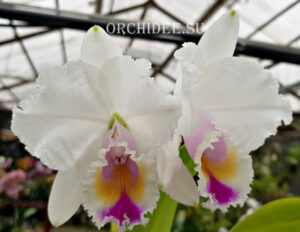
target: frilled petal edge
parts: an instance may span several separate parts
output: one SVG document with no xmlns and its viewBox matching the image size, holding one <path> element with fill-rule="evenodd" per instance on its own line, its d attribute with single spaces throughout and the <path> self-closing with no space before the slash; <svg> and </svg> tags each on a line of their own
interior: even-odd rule
<svg viewBox="0 0 300 232">
<path fill-rule="evenodd" d="M 216 129 L 222 132 L 234 147 L 241 153 L 248 153 L 262 145 L 266 137 L 275 134 L 282 121 L 286 124 L 290 123 L 292 119 L 291 107 L 287 99 L 278 93 L 279 89 L 279 84 L 269 71 L 264 70 L 258 63 L 248 59 L 232 57 L 233 58 L 222 58 L 206 66 L 203 70 L 201 80 L 188 91 L 187 97 L 191 102 L 193 114 L 197 114 L 201 111 L 209 114 L 214 118 L 214 122 Z"/>
<path fill-rule="evenodd" d="M 36 88 L 33 94 L 22 100 L 19 106 L 13 109 L 12 130 L 26 146 L 29 152 L 34 156 L 40 158 L 42 162 L 53 169 L 62 170 L 67 170 L 74 166 L 74 165 L 86 151 L 87 147 L 96 140 L 100 141 L 107 129 L 108 121 L 110 117 L 110 109 L 108 103 L 99 90 L 96 79 L 97 69 L 87 64 L 80 62 L 71 62 L 63 66 L 57 66 L 41 74 L 37 80 L 36 84 Z"/>
</svg>

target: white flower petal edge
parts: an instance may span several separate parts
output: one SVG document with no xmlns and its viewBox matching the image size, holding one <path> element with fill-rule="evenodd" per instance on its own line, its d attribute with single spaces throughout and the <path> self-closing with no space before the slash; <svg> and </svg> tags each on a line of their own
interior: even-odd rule
<svg viewBox="0 0 300 232">
<path fill-rule="evenodd" d="M 231 58 L 222 58 L 208 65 L 202 69 L 202 77 L 197 84 L 190 88 L 187 94 L 192 104 L 193 112 L 197 112 L 202 111 L 212 115 L 215 121 L 216 129 L 220 130 L 224 135 L 237 150 L 242 153 L 248 153 L 262 145 L 266 137 L 275 134 L 282 121 L 286 124 L 290 123 L 292 119 L 291 108 L 287 99 L 278 93 L 279 89 L 279 84 L 269 71 L 264 70 L 258 63 L 245 58 L 239 58 L 233 57 Z"/>
<path fill-rule="evenodd" d="M 84 37 L 82 44 L 81 51 L 81 60 L 84 62 L 88 63 L 97 67 L 101 67 L 104 62 L 109 59 L 115 56 L 119 56 L 123 54 L 123 51 L 119 46 L 104 30 L 104 29 L 98 26 L 94 26 L 89 29 Z"/>
<path fill-rule="evenodd" d="M 162 190 L 175 200 L 183 204 L 188 205 L 194 206 L 198 204 L 199 200 L 199 196 L 197 186 L 195 181 L 193 177 L 183 163 L 179 155 L 179 148 L 181 141 L 181 136 L 175 134 L 172 140 L 165 144 L 157 153 L 157 167 L 159 180 Z"/>
<path fill-rule="evenodd" d="M 187 43 L 183 44 L 183 48 L 176 51 L 174 55 L 176 58 L 185 68 L 190 69 L 194 66 L 194 68 L 199 69 L 208 64 L 219 58 L 228 57 L 233 55 L 237 40 L 238 36 L 239 26 L 239 18 L 237 14 L 233 11 L 225 14 L 216 21 L 204 34 L 197 45 L 193 43 Z"/>
<path fill-rule="evenodd" d="M 99 90 L 94 88 L 98 85 L 96 78 L 97 69 L 87 64 L 80 62 L 71 62 L 63 66 L 57 66 L 41 74 L 36 82 L 36 88 L 34 93 L 25 99 L 21 101 L 20 106 L 13 109 L 12 130 L 26 146 L 26 149 L 34 156 L 41 159 L 42 162 L 51 168 L 61 170 L 67 170 L 72 167 L 85 151 L 90 144 L 97 139 L 99 142 L 104 135 L 110 115 L 109 106 L 105 98 L 99 96 Z"/>
</svg>

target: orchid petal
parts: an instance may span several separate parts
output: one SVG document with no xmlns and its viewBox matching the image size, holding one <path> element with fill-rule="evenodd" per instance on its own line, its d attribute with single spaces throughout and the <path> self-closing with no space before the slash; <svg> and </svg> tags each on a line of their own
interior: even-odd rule
<svg viewBox="0 0 300 232">
<path fill-rule="evenodd" d="M 170 197 L 179 202 L 183 204 L 191 206 L 195 206 L 198 205 L 199 201 L 199 194 L 197 186 L 193 177 L 187 168 L 182 164 L 176 171 L 173 175 L 172 178 L 168 184 L 168 185 L 163 186 L 162 190 L 167 193 Z"/>
<path fill-rule="evenodd" d="M 190 100 L 194 112 L 203 111 L 213 116 L 216 129 L 220 129 L 233 145 L 242 153 L 248 153 L 263 144 L 265 138 L 276 133 L 276 128 L 280 125 L 282 121 L 287 124 L 291 122 L 291 109 L 287 99 L 278 94 L 278 83 L 269 72 L 262 69 L 257 63 L 244 58 L 233 58 L 223 58 L 207 66 L 203 69 L 202 78 L 188 92 L 187 96 Z"/>
<path fill-rule="evenodd" d="M 115 56 L 120 56 L 123 52 L 121 48 L 113 40 L 104 30 L 104 29 L 98 26 L 92 26 L 87 32 L 83 39 L 81 50 L 81 60 L 84 62 L 88 63 L 97 67 L 101 67 L 104 62 L 109 59 Z"/>
<path fill-rule="evenodd" d="M 180 112 L 179 107 L 179 101 L 171 96 L 166 96 L 159 91 L 154 80 L 149 77 L 150 68 L 150 64 L 146 59 L 134 60 L 128 56 L 115 57 L 105 62 L 99 72 L 99 85 L 103 86 L 107 99 L 115 112 L 122 116 L 127 125 L 130 132 L 135 140 L 137 151 L 139 153 L 148 153 L 154 147 L 159 147 L 171 139 L 172 132 L 176 127 Z"/>
<path fill-rule="evenodd" d="M 197 127 L 190 131 L 189 135 L 184 137 L 184 142 L 189 154 L 193 160 L 195 157 L 198 149 L 200 145 L 205 147 L 206 148 L 211 145 L 212 140 L 216 138 L 219 134 L 216 130 L 214 125 L 213 123 L 213 119 L 210 115 L 203 113 L 199 113 L 197 119 L 196 118 L 197 123 Z"/>
<path fill-rule="evenodd" d="M 99 149 L 99 146 L 97 140 L 88 147 L 88 148 L 86 153 L 80 159 L 73 168 L 66 171 L 58 171 L 54 182 L 52 186 L 48 204 L 48 214 L 50 222 L 56 227 L 61 225 L 65 223 L 68 219 L 72 217 L 79 207 L 83 202 L 83 198 L 82 191 L 80 183 L 86 179 L 88 174 L 87 170 L 92 162 L 95 158 Z"/>
<path fill-rule="evenodd" d="M 59 171 L 54 181 L 49 199 L 48 208 L 48 213 L 50 222 L 56 227 L 57 227 L 63 224 L 73 216 L 81 204 L 82 202 L 82 196 L 80 186 L 78 183 L 78 179 L 76 178 L 76 174 L 77 170 L 74 167 L 67 171 Z"/>
<path fill-rule="evenodd" d="M 182 48 L 175 52 L 175 56 L 184 66 L 195 65 L 199 69 L 208 64 L 220 58 L 229 57 L 233 55 L 237 40 L 238 36 L 239 26 L 239 19 L 238 15 L 234 12 L 228 12 L 217 20 L 204 34 L 197 45 L 192 43 L 188 43 L 184 44 Z"/>
<path fill-rule="evenodd" d="M 54 169 L 62 170 L 66 170 L 74 166 L 77 160 L 85 153 L 86 149 L 93 141 L 97 140 L 101 141 L 107 128 L 107 120 L 110 116 L 110 108 L 105 98 L 101 95 L 101 91 L 97 90 L 96 75 L 97 69 L 87 64 L 80 62 L 73 62 L 61 67 L 58 66 L 41 74 L 37 81 L 37 87 L 35 93 L 20 103 L 20 107 L 13 109 L 12 130 L 26 146 L 26 147 L 31 154 L 41 159 L 43 163 Z"/>
<path fill-rule="evenodd" d="M 182 166 L 182 162 L 179 156 L 179 147 L 181 143 L 181 138 L 179 135 L 175 134 L 172 140 L 162 146 L 163 147 L 156 152 L 157 156 L 156 161 L 157 159 L 157 168 L 158 172 L 159 182 L 162 187 L 166 186 L 171 182 L 172 178 L 177 170 Z"/>
<path fill-rule="evenodd" d="M 179 49 L 175 51 L 174 55 L 175 57 L 181 64 L 186 65 L 192 64 L 196 65 L 193 63 L 193 59 L 195 55 L 197 49 L 197 45 L 195 43 L 189 42 L 187 42 L 182 44 L 182 48 Z"/>
<path fill-rule="evenodd" d="M 159 181 L 160 185 L 162 186 L 162 190 L 175 200 L 183 204 L 193 206 L 197 204 L 199 200 L 199 195 L 197 187 L 193 177 L 183 163 L 179 155 L 179 148 L 181 141 L 181 137 L 177 134 L 175 134 L 172 140 L 165 144 L 159 152 L 157 152 L 157 166 Z"/>
<path fill-rule="evenodd" d="M 190 136 L 191 131 L 195 130 L 197 127 L 198 122 L 197 113 L 194 113 L 192 107 L 191 103 L 190 103 L 189 99 L 182 96 L 182 112 L 180 117 L 178 121 L 178 127 L 177 129 L 179 134 L 183 136 L 185 138 L 189 136 Z"/>
<path fill-rule="evenodd" d="M 198 72 L 195 72 L 198 70 L 196 64 L 192 63 L 193 61 L 194 54 L 195 54 L 197 49 L 198 49 L 196 44 L 189 42 L 183 44 L 183 48 L 177 50 L 174 55 L 177 60 L 178 60 L 180 65 L 178 65 L 178 72 L 177 70 L 178 76 L 175 84 L 174 91 L 174 95 L 179 96 L 183 93 L 184 95 L 184 90 L 188 89 L 191 86 L 200 78 Z"/>
</svg>

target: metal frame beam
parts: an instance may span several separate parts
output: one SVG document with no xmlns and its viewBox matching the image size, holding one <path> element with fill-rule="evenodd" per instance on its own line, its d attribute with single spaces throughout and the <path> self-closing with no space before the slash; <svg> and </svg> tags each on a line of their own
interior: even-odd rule
<svg viewBox="0 0 300 232">
<path fill-rule="evenodd" d="M 296 1 L 289 5 L 273 16 L 268 20 L 264 23 L 258 27 L 251 33 L 246 37 L 246 39 L 250 39 L 251 38 L 266 27 L 281 16 L 285 13 L 287 12 L 295 6 L 300 2 L 300 0 L 296 0 Z"/>
<path fill-rule="evenodd" d="M 174 33 L 171 29 L 163 31 L 158 29 L 155 25 L 146 25 L 150 32 L 155 32 L 157 33 L 143 34 L 141 29 L 139 28 L 136 22 L 125 21 L 103 17 L 61 11 L 57 12 L 56 10 L 46 9 L 29 6 L 17 5 L 5 3 L 0 3 L 0 17 L 24 21 L 31 25 L 46 26 L 50 28 L 68 28 L 86 30 L 94 25 L 99 25 L 106 29 L 106 26 L 110 23 L 116 24 L 118 23 L 122 23 L 132 31 L 141 32 L 132 34 L 115 31 L 114 35 L 151 40 L 180 44 L 187 41 L 194 42 L 198 42 L 202 34 L 194 33 Z M 290 48 L 283 46 L 279 46 L 270 44 L 239 39 L 237 45 L 235 53 L 238 54 L 272 60 L 276 62 L 284 62 L 300 64 L 300 49 Z"/>
</svg>

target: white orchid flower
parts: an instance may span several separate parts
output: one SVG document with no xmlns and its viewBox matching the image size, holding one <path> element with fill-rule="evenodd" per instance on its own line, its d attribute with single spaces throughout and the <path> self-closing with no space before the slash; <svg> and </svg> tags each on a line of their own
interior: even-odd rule
<svg viewBox="0 0 300 232">
<path fill-rule="evenodd" d="M 230 206 L 243 205 L 250 191 L 250 186 L 253 176 L 252 163 L 251 158 L 248 154 L 263 144 L 265 138 L 276 133 L 276 129 L 283 122 L 288 125 L 292 119 L 291 109 L 287 99 L 278 94 L 279 84 L 268 71 L 264 70 L 257 62 L 241 57 L 232 57 L 237 42 L 239 27 L 239 17 L 234 11 L 224 15 L 213 24 L 205 33 L 197 45 L 193 43 L 185 43 L 182 48 L 176 51 L 175 56 L 179 63 L 180 73 L 175 89 L 175 94 L 182 99 L 182 115 L 180 119 L 176 137 L 182 136 L 189 154 L 197 166 L 196 170 L 199 174 L 198 189 L 201 196 L 209 198 L 204 206 L 213 210 L 218 208 L 224 211 Z M 175 174 L 165 181 L 165 190 L 172 189 L 177 185 L 181 185 L 185 192 L 174 197 L 188 200 L 189 204 L 196 201 L 195 190 L 196 186 L 190 183 L 191 176 L 176 178 Z M 173 147 L 165 148 L 164 157 L 177 157 L 180 138 L 178 143 L 173 143 Z M 168 163 L 173 174 L 178 172 L 178 162 Z M 158 174 L 163 173 L 164 167 L 158 162 Z"/>
<path fill-rule="evenodd" d="M 132 227 L 136 224 L 144 224 L 148 221 L 144 218 L 145 213 L 152 212 L 159 197 L 156 163 L 156 159 L 151 153 L 170 139 L 178 122 L 180 107 L 177 100 L 170 96 L 166 96 L 160 93 L 153 79 L 149 75 L 151 63 L 144 59 L 136 60 L 128 56 L 123 56 L 122 51 L 102 28 L 95 26 L 88 31 L 83 40 L 81 54 L 81 60 L 68 63 L 62 66 L 58 66 L 40 74 L 36 82 L 37 87 L 34 94 L 21 102 L 19 107 L 13 109 L 12 130 L 26 146 L 29 152 L 38 158 L 49 167 L 58 170 L 50 195 L 48 210 L 50 220 L 55 226 L 59 226 L 68 220 L 82 204 L 99 228 L 108 222 L 115 222 L 121 230 Z"/>
</svg>

